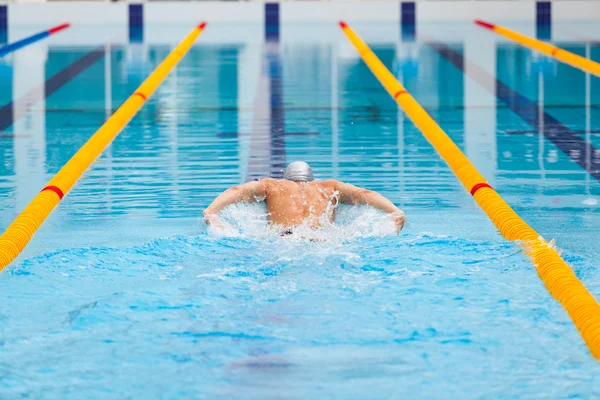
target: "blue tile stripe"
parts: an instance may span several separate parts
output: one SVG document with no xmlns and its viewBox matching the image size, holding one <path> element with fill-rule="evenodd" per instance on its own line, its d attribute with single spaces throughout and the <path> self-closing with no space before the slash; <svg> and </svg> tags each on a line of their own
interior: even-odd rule
<svg viewBox="0 0 600 400">
<path fill-rule="evenodd" d="M 144 23 L 143 4 L 129 4 L 129 28 L 142 28 Z"/>
<path fill-rule="evenodd" d="M 551 2 L 547 1 L 538 1 L 536 4 L 536 35 L 538 39 L 543 40 L 551 40 L 552 33 L 551 10 Z"/>
<path fill-rule="evenodd" d="M 0 5 L 0 30 L 4 29 L 5 30 L 7 29 L 8 25 L 8 9 L 6 5 Z"/>
<path fill-rule="evenodd" d="M 551 25 L 551 2 L 547 1 L 539 1 L 536 5 L 537 12 L 536 15 L 536 20 L 538 25 Z"/>
<path fill-rule="evenodd" d="M 403 41 L 411 41 L 415 39 L 416 33 L 416 2 L 401 2 L 400 4 L 401 8 L 400 12 L 401 30 L 401 36 Z"/>
<path fill-rule="evenodd" d="M 265 38 L 268 40 L 279 40 L 280 16 L 280 12 L 279 3 L 265 3 Z"/>
<path fill-rule="evenodd" d="M 279 3 L 265 3 L 265 22 L 266 26 L 279 26 L 280 21 L 279 20 Z"/>
<path fill-rule="evenodd" d="M 129 4 L 129 41 L 133 43 L 140 43 L 144 41 L 144 15 L 143 4 Z"/>
<path fill-rule="evenodd" d="M 412 25 L 413 27 L 416 23 L 416 4 L 413 2 L 401 2 L 401 22 L 403 26 Z"/>
<path fill-rule="evenodd" d="M 7 28 L 8 30 L 8 7 L 5 5 L 0 5 L 0 43 L 6 43 L 8 39 Z"/>
</svg>

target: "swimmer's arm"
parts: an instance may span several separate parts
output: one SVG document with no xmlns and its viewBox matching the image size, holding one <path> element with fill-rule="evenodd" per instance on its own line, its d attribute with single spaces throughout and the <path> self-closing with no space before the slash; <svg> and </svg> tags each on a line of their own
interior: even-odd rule
<svg viewBox="0 0 600 400">
<path fill-rule="evenodd" d="M 224 208 L 232 204 L 242 202 L 258 202 L 265 198 L 266 194 L 266 184 L 262 181 L 253 181 L 228 189 L 217 197 L 213 201 L 203 212 L 205 221 L 209 224 L 213 223 L 220 224 L 216 215 Z"/>
<path fill-rule="evenodd" d="M 343 182 L 335 181 L 334 188 L 340 193 L 340 202 L 344 204 L 367 205 L 371 206 L 391 215 L 394 217 L 394 222 L 399 232 L 402 229 L 406 220 L 404 212 L 396 206 L 389 200 L 385 197 L 377 192 L 362 188 Z"/>
</svg>

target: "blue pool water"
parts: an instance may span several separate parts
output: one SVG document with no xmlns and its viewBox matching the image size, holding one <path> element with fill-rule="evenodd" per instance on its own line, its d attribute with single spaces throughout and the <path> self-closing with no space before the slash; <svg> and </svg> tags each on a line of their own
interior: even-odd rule
<svg viewBox="0 0 600 400">
<path fill-rule="evenodd" d="M 219 36 L 228 29 L 211 25 L 171 75 L 42 226 L 21 257 L 0 274 L 0 397 L 5 398 L 393 398 L 598 398 L 600 371 L 562 307 L 549 296 L 530 262 L 514 244 L 505 241 L 416 128 L 396 107 L 336 27 L 313 25 L 314 34 L 306 37 L 298 26 L 283 31 L 280 43 L 264 43 L 260 29 L 243 40 Z M 505 42 L 495 42 L 493 34 L 463 25 L 424 27 L 417 42 L 400 41 L 396 26 L 360 24 L 354 27 L 519 214 L 548 239 L 555 238 L 564 257 L 591 292 L 600 298 L 599 250 L 600 79 Z M 0 134 L 0 230 L 4 229 L 44 185 L 169 52 L 186 29 L 167 26 L 165 43 L 98 43 L 66 45 L 47 40 L 0 59 L 0 107 L 8 104 L 14 119 Z M 393 235 L 386 217 L 366 208 L 342 209 L 337 226 L 327 228 L 318 242 L 279 237 L 266 231 L 261 205 L 239 205 L 224 212 L 229 227 L 225 235 L 208 232 L 200 218 L 202 209 L 222 190 L 255 177 L 278 176 L 283 165 L 299 158 L 312 163 L 317 179 L 335 178 L 382 192 L 406 212 L 409 222 L 400 236 Z M 560 46 L 600 62 L 600 45 L 588 41 L 574 25 L 554 26 L 574 34 Z M 103 53 L 95 62 L 74 73 L 48 96 L 47 80 L 95 50 Z M 78 35 L 92 37 L 94 30 L 79 28 Z"/>
</svg>

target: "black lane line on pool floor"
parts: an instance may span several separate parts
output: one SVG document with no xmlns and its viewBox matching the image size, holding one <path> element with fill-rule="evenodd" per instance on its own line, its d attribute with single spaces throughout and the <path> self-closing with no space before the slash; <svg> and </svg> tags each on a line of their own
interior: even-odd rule
<svg viewBox="0 0 600 400">
<path fill-rule="evenodd" d="M 319 135 L 319 132 L 290 132 L 285 130 L 285 112 L 283 88 L 283 63 L 281 57 L 279 41 L 274 40 L 268 40 L 264 43 L 261 70 L 259 75 L 253 109 L 253 115 L 252 132 L 248 134 L 232 132 L 217 133 L 218 137 L 225 138 L 247 136 L 251 137 L 248 160 L 248 167 L 246 177 L 246 181 L 258 180 L 266 177 L 283 178 L 283 170 L 287 167 L 286 136 L 312 136 Z"/>
<path fill-rule="evenodd" d="M 521 94 L 491 75 L 482 68 L 466 59 L 463 55 L 441 42 L 431 42 L 426 44 L 470 78 L 487 90 L 490 94 L 494 94 L 490 84 L 495 84 L 495 92 L 495 96 L 507 105 L 511 110 L 525 121 L 538 132 L 542 114 L 544 123 L 542 134 L 557 147 L 598 181 L 600 181 L 600 151 L 580 137 L 577 132 L 565 126 L 555 118 L 544 111 L 540 112 L 538 104 Z M 589 162 L 585 159 L 584 154 L 591 154 Z M 466 72 L 465 63 L 469 63 L 469 73 Z"/>
<path fill-rule="evenodd" d="M 19 99 L 11 102 L 0 108 L 0 132 L 4 131 L 11 126 L 14 122 L 28 113 L 35 104 L 31 104 L 31 99 L 38 99 L 42 96 L 35 95 L 44 89 L 44 98 L 47 98 L 102 58 L 105 54 L 104 47 L 100 47 L 86 54 L 69 65 L 46 80 L 43 85 L 34 89 Z M 13 135 L 3 135 L 2 138 L 9 138 Z M 12 112 L 16 109 L 16 115 Z"/>
<path fill-rule="evenodd" d="M 283 114 L 282 110 L 273 110 L 273 104 L 282 103 L 281 97 L 282 93 L 281 87 L 276 87 L 282 83 L 274 77 L 273 69 L 277 68 L 280 74 L 281 66 L 278 57 L 278 42 L 266 41 L 263 47 L 261 59 L 260 71 L 257 81 L 256 91 L 253 104 L 252 123 L 248 155 L 248 165 L 246 177 L 246 181 L 258 180 L 267 177 L 272 177 L 274 172 L 278 157 L 282 157 L 285 163 L 285 147 L 283 147 L 283 155 L 280 148 L 276 150 L 275 146 L 285 146 L 285 138 L 278 129 L 285 125 L 276 118 Z"/>
</svg>

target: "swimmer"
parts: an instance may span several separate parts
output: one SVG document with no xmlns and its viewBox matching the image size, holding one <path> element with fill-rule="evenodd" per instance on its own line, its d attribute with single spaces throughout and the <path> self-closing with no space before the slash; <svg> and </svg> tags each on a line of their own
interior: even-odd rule
<svg viewBox="0 0 600 400">
<path fill-rule="evenodd" d="M 268 178 L 250 182 L 228 189 L 220 195 L 203 211 L 204 219 L 207 224 L 222 228 L 222 223 L 217 214 L 228 205 L 241 202 L 259 202 L 266 201 L 269 222 L 282 228 L 282 234 L 293 234 L 293 228 L 304 223 L 313 228 L 320 228 L 324 216 L 329 222 L 334 223 L 335 210 L 339 204 L 367 205 L 378 209 L 388 214 L 392 217 L 397 233 L 402 229 L 406 221 L 404 213 L 389 200 L 379 193 L 335 180 L 314 181 L 312 168 L 306 162 L 296 161 L 288 165 L 284 174 L 284 179 L 276 179 Z"/>
</svg>

